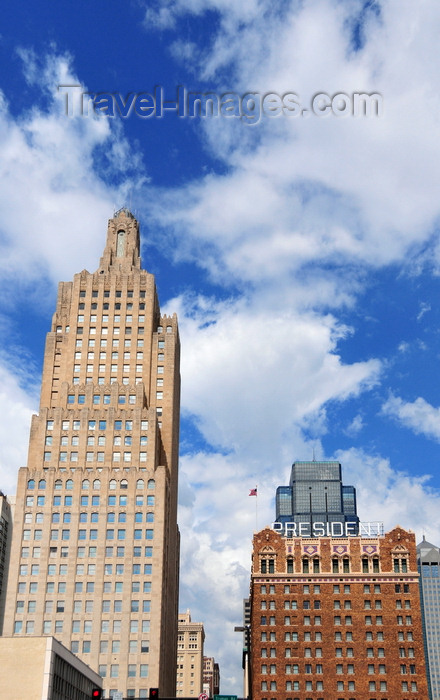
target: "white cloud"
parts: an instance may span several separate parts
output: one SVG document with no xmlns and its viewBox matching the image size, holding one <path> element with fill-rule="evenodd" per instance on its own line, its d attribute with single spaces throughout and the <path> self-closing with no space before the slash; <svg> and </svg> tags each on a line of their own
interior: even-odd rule
<svg viewBox="0 0 440 700">
<path fill-rule="evenodd" d="M 429 303 L 423 302 L 420 305 L 420 310 L 417 316 L 417 321 L 421 320 L 425 314 L 431 310 L 431 306 Z"/>
<path fill-rule="evenodd" d="M 382 118 L 265 118 L 254 128 L 223 118 L 200 121 L 208 147 L 227 167 L 226 175 L 211 175 L 157 199 L 152 212 L 165 227 L 175 227 L 177 254 L 203 260 L 215 279 L 260 280 L 291 274 L 308 264 L 348 264 L 378 266 L 414 257 L 422 244 L 430 242 L 440 213 L 435 189 L 440 159 L 440 125 L 437 119 L 440 66 L 434 57 L 427 65 L 427 45 L 435 58 L 439 14 L 435 3 L 388 3 L 377 7 L 379 15 L 361 13 L 363 3 L 322 0 L 314 4 L 285 4 L 282 17 L 265 2 L 249 5 L 245 12 L 236 14 L 222 1 L 206 3 L 179 2 L 173 5 L 176 12 L 198 13 L 215 7 L 221 18 L 212 43 L 200 50 L 199 77 L 208 78 L 222 90 L 273 92 L 295 91 L 304 103 L 316 92 L 381 92 L 386 107 Z M 356 52 L 353 46 L 353 24 L 363 22 L 364 45 Z"/>
<path fill-rule="evenodd" d="M 182 187 L 153 194 L 147 204 L 162 244 L 168 237 L 169 251 L 178 261 L 189 260 L 204 268 L 216 284 L 237 289 L 237 299 L 224 303 L 183 297 L 169 305 L 179 312 L 182 341 L 183 410 L 194 417 L 206 441 L 218 448 L 218 453 L 185 456 L 182 462 L 187 506 L 180 513 L 183 538 L 182 600 L 187 601 L 217 640 L 223 615 L 231 627 L 241 621 L 241 596 L 247 594 L 249 560 L 253 510 L 236 497 L 257 483 L 265 485 L 259 496 L 260 528 L 273 519 L 275 487 L 288 481 L 288 463 L 312 454 L 311 434 L 320 453 L 320 439 L 328 428 L 327 405 L 364 392 L 380 380 L 381 363 L 373 359 L 346 365 L 338 355 L 338 341 L 349 332 L 338 319 L 338 313 L 356 304 L 357 292 L 368 283 L 367 270 L 396 262 L 419 273 L 423 265 L 439 261 L 436 231 L 440 210 L 436 189 L 440 156 L 438 29 L 440 17 L 436 3 L 376 3 L 377 14 L 362 11 L 366 3 L 323 0 L 313 3 L 282 3 L 282 10 L 267 1 L 230 8 L 228 2 L 179 0 L 171 5 L 162 1 L 154 7 L 169 7 L 176 26 L 180 17 L 216 9 L 219 20 L 196 49 L 181 38 L 171 47 L 174 57 L 191 64 L 194 75 L 220 91 L 296 92 L 304 105 L 314 93 L 380 92 L 384 99 L 384 115 L 379 118 L 263 118 L 255 127 L 223 118 L 199 121 L 207 150 L 224 164 L 221 176 L 211 173 Z M 395 525 L 428 531 L 433 542 L 440 540 L 439 497 L 427 480 L 397 472 L 386 458 L 353 449 L 337 453 L 343 464 L 344 482 L 357 486 L 359 514 L 363 520 L 385 519 L 387 529 Z M 410 405 L 392 396 L 383 409 L 413 430 L 438 439 L 439 411 L 420 399 Z M 237 649 L 227 651 L 233 637 L 232 628 L 218 653 L 225 679 L 236 676 Z M 348 436 L 358 436 L 367 419 L 365 410 L 358 411 L 345 431 Z M 206 558 L 204 582 L 198 583 L 194 567 Z M 356 52 L 353 42 L 353 28 L 358 22 L 361 44 Z M 399 344 L 402 355 L 414 345 L 413 340 Z M 209 603 L 215 590 L 218 611 Z"/>
<path fill-rule="evenodd" d="M 35 107 L 17 117 L 12 116 L 3 94 L 0 115 L 0 205 L 2 212 L 0 228 L 0 269 L 3 287 L 8 288 L 12 282 L 22 285 L 49 280 L 52 284 L 72 277 L 73 273 L 85 267 L 95 269 L 101 253 L 103 224 L 115 208 L 119 208 L 124 203 L 128 177 L 120 187 L 108 185 L 105 179 L 106 170 L 116 175 L 123 173 L 131 174 L 133 166 L 139 165 L 138 161 L 130 157 L 129 149 L 118 124 L 99 118 L 67 117 L 63 112 L 63 99 L 55 92 L 58 84 L 80 84 L 70 67 L 69 57 L 50 55 L 40 62 L 32 52 L 21 50 L 27 81 L 37 83 L 38 88 L 47 95 L 48 105 L 46 109 Z M 95 164 L 99 157 L 99 169 Z"/>
<path fill-rule="evenodd" d="M 440 408 L 435 408 L 420 396 L 414 402 L 406 402 L 398 396 L 391 395 L 382 407 L 382 413 L 398 420 L 406 427 L 418 434 L 422 434 L 439 442 L 440 442 Z"/>
<path fill-rule="evenodd" d="M 343 468 L 343 482 L 356 485 L 358 515 L 362 521 L 383 521 L 386 531 L 398 524 L 407 529 L 412 529 L 416 534 L 417 541 L 421 540 L 423 531 L 432 542 L 440 542 L 440 492 L 429 487 L 430 475 L 415 477 L 393 468 L 389 460 L 379 455 L 370 454 L 364 450 L 352 449 L 338 451 L 335 456 L 341 461 Z"/>
<path fill-rule="evenodd" d="M 363 419 L 361 415 L 358 413 L 347 427 L 345 431 L 346 435 L 351 436 L 357 435 L 364 427 Z"/>
<path fill-rule="evenodd" d="M 277 445 L 287 438 L 293 427 L 311 415 L 317 414 L 327 401 L 346 399 L 375 384 L 380 372 L 380 363 L 376 359 L 344 366 L 336 351 L 337 339 L 348 331 L 340 326 L 333 317 L 304 312 L 299 314 L 293 309 L 268 309 L 253 300 L 217 303 L 202 298 L 180 297 L 169 302 L 168 307 L 178 311 L 183 347 L 190 349 L 182 355 L 182 410 L 195 417 L 199 428 L 207 441 L 224 449 L 238 452 L 240 456 L 247 452 L 259 459 L 269 459 Z"/>
<path fill-rule="evenodd" d="M 14 366 L 2 356 L 0 360 L 0 413 L 2 417 L 0 424 L 0 490 L 7 494 L 15 493 L 17 477 L 17 469 L 22 466 L 26 466 L 30 424 L 31 416 L 38 406 L 36 386 L 34 384 L 30 390 L 29 383 L 29 377 L 17 376 L 17 371 L 19 364 L 16 356 Z M 22 384 L 24 380 L 28 388 L 23 390 Z"/>
</svg>

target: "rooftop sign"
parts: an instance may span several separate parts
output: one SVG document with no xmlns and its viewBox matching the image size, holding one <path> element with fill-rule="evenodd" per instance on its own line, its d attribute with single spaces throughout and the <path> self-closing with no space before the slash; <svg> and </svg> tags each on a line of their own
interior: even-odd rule
<svg viewBox="0 0 440 700">
<path fill-rule="evenodd" d="M 360 522 L 358 525 L 353 522 L 312 522 L 314 523 L 300 522 L 272 523 L 272 529 L 282 535 L 289 538 L 296 537 L 354 537 L 359 536 L 368 538 L 382 536 L 384 532 L 383 522 L 377 521 L 371 522 Z"/>
</svg>

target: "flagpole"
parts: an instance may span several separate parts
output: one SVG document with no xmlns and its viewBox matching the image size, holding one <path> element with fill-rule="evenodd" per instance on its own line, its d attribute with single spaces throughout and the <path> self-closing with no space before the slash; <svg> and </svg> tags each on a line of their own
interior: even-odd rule
<svg viewBox="0 0 440 700">
<path fill-rule="evenodd" d="M 258 487 L 256 484 L 256 531 L 258 531 Z"/>
</svg>

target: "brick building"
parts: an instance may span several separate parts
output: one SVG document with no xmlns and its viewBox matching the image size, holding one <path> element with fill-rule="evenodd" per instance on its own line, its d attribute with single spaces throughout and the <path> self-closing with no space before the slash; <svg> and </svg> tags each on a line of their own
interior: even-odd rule
<svg viewBox="0 0 440 700">
<path fill-rule="evenodd" d="M 209 657 L 203 656 L 203 692 L 207 694 L 211 698 L 220 693 L 220 676 L 219 665 L 213 657 Z"/>
<path fill-rule="evenodd" d="M 72 281 L 59 284 L 56 308 L 46 342 L 39 412 L 32 419 L 27 466 L 19 471 L 3 634 L 15 637 L 53 635 L 101 675 L 106 698 L 122 691 L 124 697 L 148 697 L 149 687 L 159 687 L 162 695 L 174 695 L 177 642 L 179 542 L 177 503 L 180 385 L 180 343 L 176 316 L 161 315 L 153 275 L 141 268 L 139 224 L 129 210 L 121 209 L 108 223 L 106 247 L 96 272 L 79 271 Z"/>
<path fill-rule="evenodd" d="M 424 656 L 415 535 L 398 526 L 389 532 L 373 537 L 285 537 L 268 527 L 254 535 L 251 583 L 251 677 L 253 700 L 419 700 L 428 698 Z"/>
</svg>

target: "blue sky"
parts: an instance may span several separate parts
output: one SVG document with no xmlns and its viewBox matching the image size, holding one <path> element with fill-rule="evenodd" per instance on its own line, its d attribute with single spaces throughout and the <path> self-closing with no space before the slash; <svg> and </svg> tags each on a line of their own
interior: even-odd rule
<svg viewBox="0 0 440 700">
<path fill-rule="evenodd" d="M 191 609 L 193 619 L 205 622 L 207 652 L 220 662 L 223 692 L 241 692 L 241 641 L 232 628 L 241 623 L 242 599 L 248 592 L 251 538 L 255 525 L 255 500 L 247 494 L 258 483 L 258 527 L 273 521 L 275 486 L 287 483 L 294 459 L 337 458 L 343 463 L 344 482 L 356 485 L 361 520 L 383 519 L 387 528 L 399 523 L 440 544 L 440 476 L 439 295 L 440 289 L 439 184 L 440 150 L 438 41 L 440 12 L 437 2 L 322 0 L 312 3 L 260 0 L 188 0 L 60 2 L 43 5 L 23 1 L 4 9 L 0 34 L 0 321 L 1 335 L 0 364 L 0 488 L 13 494 L 18 466 L 25 464 L 30 414 L 37 409 L 44 340 L 54 308 L 57 282 L 84 268 L 95 270 L 104 245 L 107 219 L 122 205 L 130 206 L 141 222 L 143 266 L 155 274 L 163 310 L 179 314 L 182 343 L 182 435 L 179 520 L 182 533 L 181 610 Z M 272 95 L 295 94 L 308 116 L 264 114 L 255 125 L 238 116 L 180 117 L 170 112 L 161 117 L 67 116 L 57 86 L 78 83 L 86 92 L 121 94 L 151 92 L 158 85 L 172 101 L 179 85 L 196 92 Z M 309 107 L 316 93 L 353 95 L 360 92 L 379 93 L 384 101 L 381 116 L 313 115 Z"/>
</svg>

